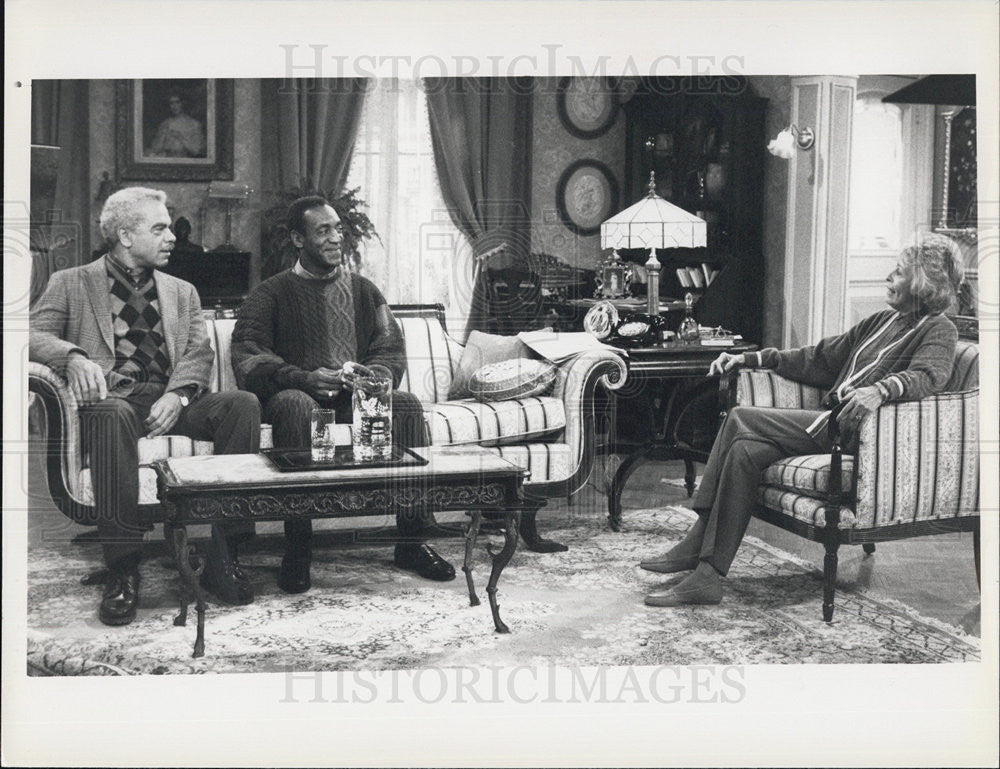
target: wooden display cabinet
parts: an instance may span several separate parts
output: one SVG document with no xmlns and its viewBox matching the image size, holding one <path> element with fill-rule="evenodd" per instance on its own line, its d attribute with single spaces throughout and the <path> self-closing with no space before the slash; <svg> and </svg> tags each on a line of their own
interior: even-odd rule
<svg viewBox="0 0 1000 769">
<path fill-rule="evenodd" d="M 697 298 L 694 315 L 702 325 L 722 326 L 757 344 L 762 340 L 764 272 L 762 240 L 766 99 L 753 96 L 744 78 L 732 77 L 645 78 L 625 107 L 627 124 L 625 204 L 630 205 L 646 194 L 650 171 L 656 171 L 657 194 L 707 221 L 707 248 L 658 250 L 657 255 L 663 266 L 660 276 L 660 297 L 682 298 L 689 289 Z M 719 274 L 703 290 L 683 287 L 676 273 L 677 267 L 701 267 L 702 263 Z M 648 258 L 647 250 L 622 251 L 623 257 L 641 264 Z"/>
</svg>

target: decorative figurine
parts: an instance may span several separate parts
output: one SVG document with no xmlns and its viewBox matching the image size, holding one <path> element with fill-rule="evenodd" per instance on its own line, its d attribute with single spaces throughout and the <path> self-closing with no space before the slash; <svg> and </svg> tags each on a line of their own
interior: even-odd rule
<svg viewBox="0 0 1000 769">
<path fill-rule="evenodd" d="M 694 299 L 692 294 L 689 292 L 685 294 L 685 316 L 680 325 L 678 332 L 679 339 L 686 342 L 694 342 L 700 339 L 699 326 L 693 315 L 693 307 Z"/>
</svg>

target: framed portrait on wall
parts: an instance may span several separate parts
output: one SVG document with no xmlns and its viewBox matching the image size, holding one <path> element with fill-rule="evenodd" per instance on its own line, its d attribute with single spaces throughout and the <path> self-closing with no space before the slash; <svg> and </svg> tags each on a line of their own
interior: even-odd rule
<svg viewBox="0 0 1000 769">
<path fill-rule="evenodd" d="M 118 81 L 116 87 L 116 131 L 118 178 L 125 180 L 191 181 L 233 178 L 233 81 L 229 79 L 142 79 Z"/>
<path fill-rule="evenodd" d="M 556 200 L 560 216 L 564 224 L 578 235 L 588 236 L 598 233 L 601 224 L 615 212 L 618 204 L 618 187 L 613 174 L 608 166 L 596 160 L 584 159 L 572 163 L 562 174 L 557 185 Z"/>
</svg>

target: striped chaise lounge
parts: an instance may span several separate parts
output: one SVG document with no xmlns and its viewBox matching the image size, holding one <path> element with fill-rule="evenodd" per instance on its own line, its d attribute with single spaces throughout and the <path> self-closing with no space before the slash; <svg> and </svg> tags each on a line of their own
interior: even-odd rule
<svg viewBox="0 0 1000 769">
<path fill-rule="evenodd" d="M 400 387 L 421 399 L 432 445 L 476 444 L 485 446 L 531 472 L 524 486 L 529 503 L 524 510 L 522 532 L 527 536 L 534 531 L 534 516 L 549 498 L 570 496 L 584 485 L 592 469 L 595 454 L 594 419 L 595 389 L 599 386 L 617 390 L 624 382 L 627 370 L 620 355 L 605 351 L 588 353 L 562 364 L 552 391 L 548 395 L 486 404 L 474 400 L 448 401 L 447 396 L 463 348 L 446 333 L 444 309 L 439 305 L 401 305 L 392 307 L 405 336 L 408 368 Z M 76 403 L 61 377 L 44 365 L 29 363 L 29 388 L 44 404 L 49 492 L 58 508 L 75 522 L 94 525 L 93 490 L 86 455 L 81 446 Z M 149 465 L 156 459 L 212 453 L 212 444 L 177 435 L 140 440 L 140 507 L 145 520 L 157 521 L 158 506 L 155 473 Z M 212 391 L 236 389 L 230 358 L 230 341 L 236 320 L 209 319 L 208 330 L 216 355 L 211 386 Z M 270 425 L 262 429 L 262 449 L 271 446 Z M 339 425 L 341 443 L 350 443 L 349 425 Z M 538 538 L 528 546 L 542 547 Z"/>
</svg>

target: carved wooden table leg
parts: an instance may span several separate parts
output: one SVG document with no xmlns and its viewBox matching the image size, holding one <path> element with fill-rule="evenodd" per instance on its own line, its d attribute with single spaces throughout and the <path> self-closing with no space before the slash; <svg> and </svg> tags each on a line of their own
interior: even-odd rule
<svg viewBox="0 0 1000 769">
<path fill-rule="evenodd" d="M 191 555 L 192 549 L 188 543 L 187 533 L 184 524 L 173 527 L 174 548 L 178 569 L 189 590 L 194 594 L 197 617 L 197 627 L 195 644 L 192 656 L 196 658 L 204 656 L 205 597 L 199 582 L 199 578 L 205 567 L 203 560 L 198 562 L 196 569 L 191 566 Z M 186 591 L 182 590 L 180 611 L 173 624 L 182 626 L 186 624 L 189 597 Z"/>
<path fill-rule="evenodd" d="M 685 468 L 684 482 L 688 497 L 692 497 L 695 490 L 696 478 L 695 467 L 693 461 L 689 458 L 684 458 Z"/>
<path fill-rule="evenodd" d="M 518 532 L 521 510 L 513 511 L 507 511 L 504 515 L 504 532 L 505 542 L 503 547 L 498 553 L 494 553 L 492 549 L 487 547 L 492 563 L 490 578 L 486 589 L 496 629 L 498 633 L 510 633 L 509 627 L 499 618 L 499 607 L 496 596 L 497 586 L 501 572 L 511 559 L 517 547 Z"/>
<path fill-rule="evenodd" d="M 480 605 L 480 601 L 475 591 L 472 574 L 472 557 L 481 522 L 482 512 L 477 510 L 473 512 L 471 521 L 467 529 L 465 537 L 465 554 L 462 569 L 465 574 L 470 600 L 470 606 L 476 606 Z"/>
<path fill-rule="evenodd" d="M 609 522 L 610 528 L 614 531 L 620 531 L 622 522 L 621 496 L 627 481 L 632 473 L 645 458 L 646 448 L 645 446 L 626 457 L 618 468 L 613 479 L 608 492 Z"/>
</svg>

